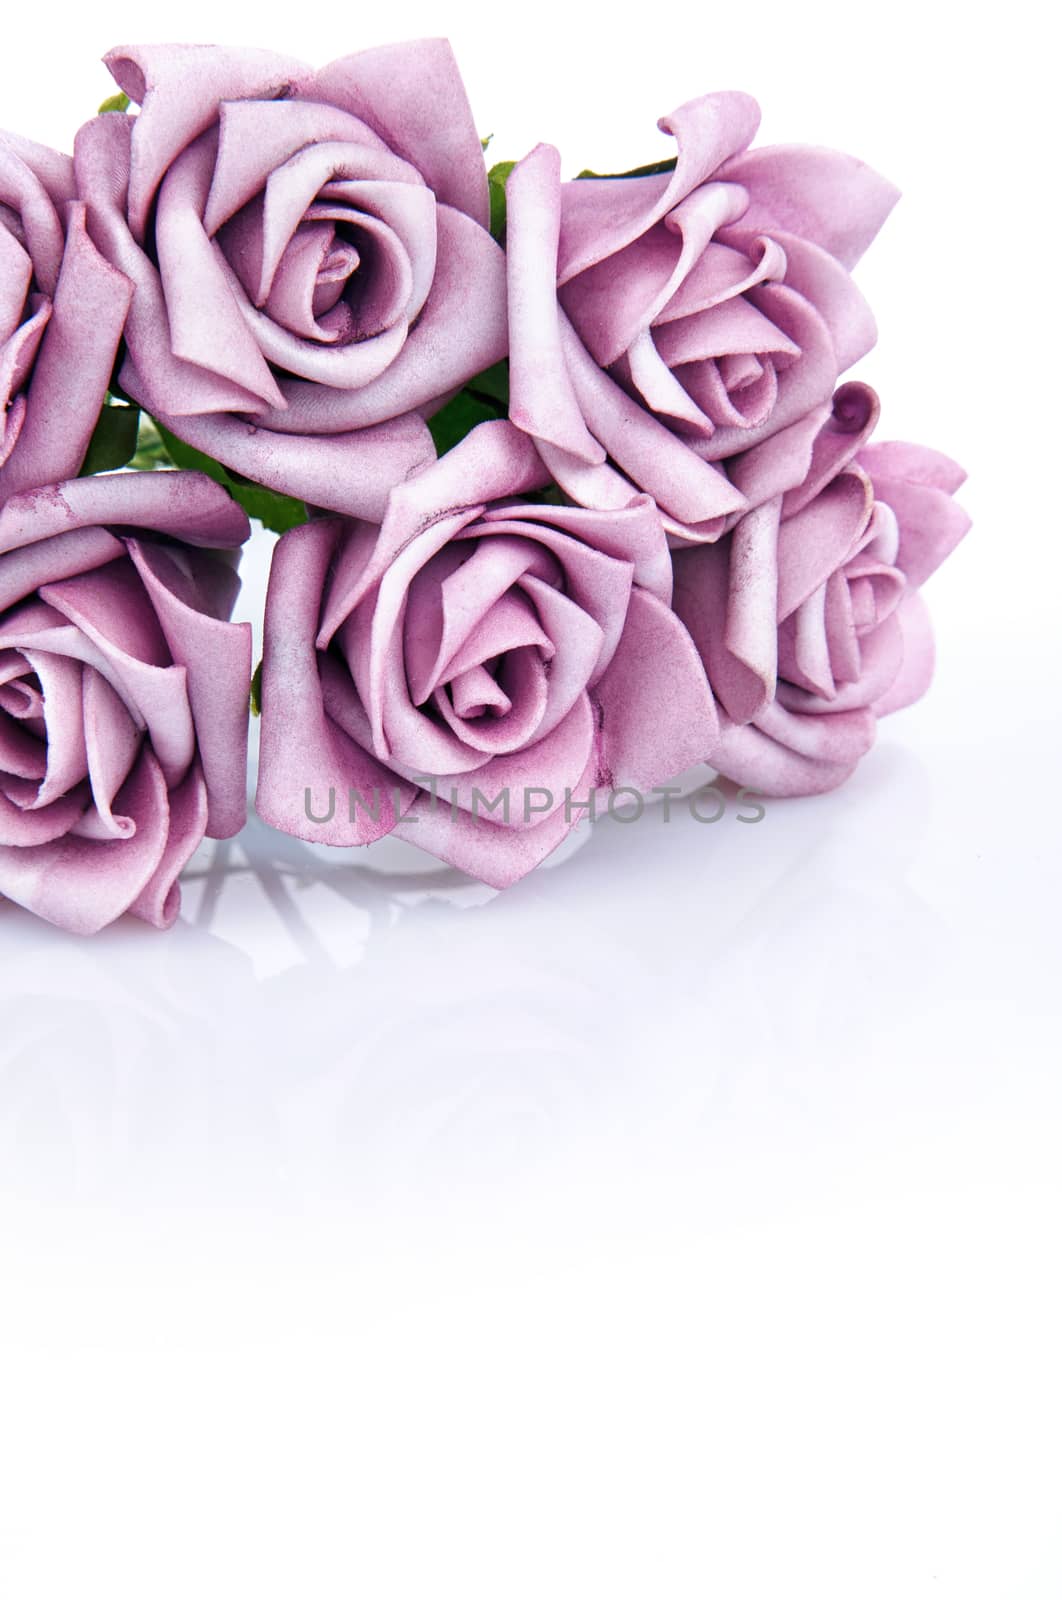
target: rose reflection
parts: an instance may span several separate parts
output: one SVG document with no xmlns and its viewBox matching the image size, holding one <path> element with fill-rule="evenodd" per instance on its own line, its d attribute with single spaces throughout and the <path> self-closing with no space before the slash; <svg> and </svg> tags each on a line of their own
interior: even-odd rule
<svg viewBox="0 0 1062 1600">
<path fill-rule="evenodd" d="M 910 862 L 929 810 L 926 773 L 908 751 L 886 747 L 844 798 L 775 803 L 760 826 L 699 826 L 679 807 L 670 826 L 647 813 L 637 828 L 606 822 L 580 830 L 571 856 L 500 896 L 390 840 L 357 857 L 313 848 L 254 822 L 239 840 L 203 849 L 186 876 L 184 916 L 165 941 L 123 921 L 92 941 L 74 942 L 3 906 L 5 1034 L 0 1049 L 0 1170 L 7 1193 L 147 1212 L 177 1206 L 303 1207 L 366 1219 L 381 1206 L 442 1229 L 456 1212 L 488 1216 L 536 1195 L 554 1167 L 605 1138 L 636 1161 L 654 1139 L 696 1163 L 707 1123 L 726 1123 L 753 1094 L 797 1115 L 846 1078 L 841 1069 L 887 1055 L 889 1035 L 874 999 L 902 994 L 904 1009 L 930 1003 L 942 944 L 937 917 L 909 885 Z M 850 984 L 852 939 L 865 954 L 866 984 Z"/>
</svg>

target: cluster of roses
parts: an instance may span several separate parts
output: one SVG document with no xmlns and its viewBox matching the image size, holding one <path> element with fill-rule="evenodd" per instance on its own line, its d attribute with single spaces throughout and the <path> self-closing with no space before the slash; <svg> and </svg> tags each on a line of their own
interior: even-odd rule
<svg viewBox="0 0 1062 1600">
<path fill-rule="evenodd" d="M 869 443 L 878 408 L 873 390 L 838 378 L 873 345 L 874 322 L 849 273 L 895 202 L 895 190 L 854 158 L 808 147 L 752 147 L 759 110 L 743 93 L 708 94 L 661 120 L 676 157 L 635 173 L 563 182 L 553 147 L 489 170 L 449 45 L 433 40 L 359 53 L 317 71 L 267 52 L 178 45 L 116 49 L 106 61 L 122 93 L 78 133 L 73 158 L 0 134 L 0 893 L 70 930 L 93 931 L 128 910 L 162 927 L 177 915 L 179 871 L 204 836 L 232 836 L 244 822 L 251 642 L 249 625 L 230 623 L 248 508 L 277 531 L 265 618 L 258 812 L 279 829 L 337 845 L 363 844 L 394 830 L 498 887 L 523 876 L 564 838 L 590 792 L 628 784 L 646 791 L 700 760 L 766 795 L 810 794 L 841 783 L 873 742 L 876 718 L 917 698 L 930 678 L 932 647 L 919 588 L 968 526 L 951 497 L 963 476 L 950 460 L 916 445 Z M 311 822 L 304 795 L 332 789 L 383 797 Z M 555 798 L 548 813 L 498 806 L 499 796 L 533 786 Z"/>
</svg>

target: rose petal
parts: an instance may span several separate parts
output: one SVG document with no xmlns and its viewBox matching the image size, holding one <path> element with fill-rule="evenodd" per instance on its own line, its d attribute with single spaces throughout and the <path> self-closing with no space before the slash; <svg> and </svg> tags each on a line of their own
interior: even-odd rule
<svg viewBox="0 0 1062 1600">
<path fill-rule="evenodd" d="M 688 195 L 715 176 L 726 159 L 749 144 L 759 124 L 759 109 L 753 98 L 738 92 L 722 92 L 692 100 L 658 123 L 661 130 L 675 137 L 678 149 L 676 166 L 672 174 L 634 179 L 583 179 L 564 185 L 558 279 L 562 285 L 589 267 L 612 256 L 671 212 Z"/>
<path fill-rule="evenodd" d="M 109 669 L 108 676 L 135 714 L 144 721 L 167 784 L 174 787 L 185 776 L 195 752 L 195 733 L 189 708 L 185 667 L 170 664 L 169 651 L 146 592 L 131 562 L 117 561 L 79 576 L 41 587 L 41 598 L 76 626 L 79 635 L 97 650 Z"/>
<path fill-rule="evenodd" d="M 88 768 L 98 836 L 129 838 L 136 829 L 130 817 L 115 814 L 112 803 L 131 771 L 141 744 L 141 733 L 121 699 L 102 675 L 87 667 L 82 671 L 82 715 Z"/>
<path fill-rule="evenodd" d="M 169 324 L 170 345 L 175 359 L 217 374 L 270 405 L 283 405 L 283 396 L 245 316 L 246 296 L 205 231 L 202 219 L 210 186 L 216 147 L 216 133 L 211 129 L 179 154 L 161 181 L 155 215 L 155 249 Z"/>
<path fill-rule="evenodd" d="M 611 664 L 593 693 L 599 716 L 602 780 L 613 785 L 631 784 L 644 791 L 667 780 L 689 766 L 709 758 L 718 735 L 718 719 L 710 687 L 692 639 L 674 613 L 655 597 L 635 588 L 631 595 L 626 626 Z"/>
<path fill-rule="evenodd" d="M 515 827 L 489 821 L 484 806 L 477 815 L 448 802 L 448 791 L 440 785 L 437 799 L 426 793 L 420 795 L 394 830 L 396 837 L 404 838 L 497 889 L 510 887 L 547 857 L 586 815 L 585 806 L 595 779 L 597 758 L 591 737 L 591 754 L 570 795 L 549 793 L 557 803 L 545 819 L 532 826 Z M 525 806 L 531 810 L 532 824 L 540 797 L 518 793 L 514 801 L 522 818 Z"/>
<path fill-rule="evenodd" d="M 579 404 L 591 432 L 605 447 L 609 455 L 638 487 L 653 496 L 661 508 L 682 522 L 696 526 L 745 507 L 743 497 L 734 490 L 721 471 L 704 461 L 625 393 L 591 359 L 565 317 L 561 320 L 563 347 Z"/>
<path fill-rule="evenodd" d="M 391 831 L 395 821 L 395 790 L 399 790 L 399 809 L 411 804 L 414 791 L 348 736 L 325 710 L 316 643 L 325 578 L 343 526 L 335 519 L 321 519 L 286 534 L 275 546 L 266 603 L 262 693 L 262 725 L 256 808 L 267 823 L 310 842 L 350 845 L 366 843 Z M 364 807 L 356 806 L 354 820 L 349 817 L 348 791 L 354 789 L 371 803 L 374 792 L 380 796 L 376 821 Z M 329 822 L 315 823 L 307 817 L 307 796 L 319 815 L 326 811 L 329 790 L 335 794 L 335 815 Z"/>
<path fill-rule="evenodd" d="M 552 146 L 541 144 L 511 172 L 506 188 L 507 208 L 508 307 L 510 338 L 510 420 L 518 427 L 593 465 L 605 462 L 606 452 L 585 427 L 563 354 L 555 285 L 560 218 L 560 155 Z"/>
<path fill-rule="evenodd" d="M 163 857 L 169 826 L 169 808 L 166 785 L 158 763 L 150 749 L 144 747 L 132 774 L 117 797 L 116 808 L 134 822 L 134 832 L 126 839 L 105 842 L 86 840 L 70 835 L 28 849 L 0 845 L 0 893 L 66 931 L 83 934 L 96 932 L 126 911 L 148 883 Z"/>
<path fill-rule="evenodd" d="M 64 234 L 55 204 L 37 175 L 16 150 L 7 136 L 0 138 L 0 202 L 11 209 L 19 219 L 25 238 L 25 248 L 33 263 L 35 280 L 39 289 L 49 297 L 55 293 L 64 252 Z"/>
<path fill-rule="evenodd" d="M 326 103 L 289 100 L 259 101 L 225 100 L 219 108 L 217 155 L 203 220 L 206 231 L 211 237 L 263 188 L 271 173 L 300 149 L 319 142 L 340 142 L 361 147 L 375 174 L 414 184 L 421 181 L 415 169 L 393 156 L 364 122 Z"/>
<path fill-rule="evenodd" d="M 332 434 L 369 426 L 434 403 L 501 359 L 507 352 L 505 255 L 487 233 L 460 212 L 442 205 L 437 208 L 438 254 L 433 285 L 423 310 L 401 350 L 382 374 L 364 387 L 347 391 L 292 379 L 281 382 L 287 409 L 262 415 L 261 422 L 278 433 Z"/>
<path fill-rule="evenodd" d="M 46 541 L 34 543 L 0 556 L 0 613 L 34 593 L 44 584 L 76 576 L 120 555 L 122 546 L 103 528 L 86 527 L 60 534 Z M 4 543 L 0 537 L 0 551 Z"/>
<path fill-rule="evenodd" d="M 10 131 L 0 130 L 0 146 L 15 154 L 30 170 L 42 185 L 57 209 L 76 198 L 76 185 L 71 157 Z"/>
<path fill-rule="evenodd" d="M 198 605 L 197 584 L 180 570 L 170 552 L 132 538 L 126 546 L 152 603 L 174 662 L 186 669 L 188 698 L 196 731 L 197 749 L 209 805 L 207 830 L 212 838 L 225 838 L 237 834 L 246 820 L 246 775 L 252 638 L 250 623 L 235 624 L 204 614 Z"/>
<path fill-rule="evenodd" d="M 861 473 L 843 472 L 806 508 L 781 522 L 778 535 L 778 619 L 782 620 L 823 583 L 853 552 L 870 521 L 873 503 L 869 481 Z"/>
<path fill-rule="evenodd" d="M 131 121 L 135 124 L 129 190 L 129 223 L 135 237 L 142 241 L 155 190 L 179 153 L 216 120 L 221 101 L 243 99 L 272 100 L 288 93 L 312 74 L 303 63 L 264 50 L 177 44 L 146 44 L 113 48 L 103 60 L 120 88 L 143 109 Z"/>
<path fill-rule="evenodd" d="M 742 151 L 726 162 L 719 175 L 744 186 L 749 192 L 749 205 L 741 224 L 747 231 L 771 233 L 779 229 L 820 246 L 848 268 L 854 267 L 881 227 L 900 195 L 894 186 L 863 163 L 841 152 L 811 146 L 777 145 Z"/>
<path fill-rule="evenodd" d="M 914 587 L 921 586 L 965 536 L 972 524 L 968 515 L 952 498 L 950 485 L 962 483 L 965 474 L 946 457 L 916 446 L 870 445 L 859 452 L 858 463 L 871 474 L 875 496 L 894 511 L 899 528 L 899 551 L 896 561 Z M 904 475 L 893 477 L 882 472 L 882 465 L 889 469 L 901 468 Z"/>
<path fill-rule="evenodd" d="M 323 508 L 378 520 L 383 516 L 390 488 L 435 458 L 428 428 L 421 418 L 412 414 L 354 432 L 308 438 L 273 432 L 229 415 L 186 416 L 174 417 L 156 411 L 157 418 L 178 437 L 237 472 L 281 493 Z"/>
<path fill-rule="evenodd" d="M 33 280 L 33 264 L 30 256 L 11 230 L 0 221 L 0 372 L 9 359 L 3 347 L 22 325 Z M 32 318 L 47 320 L 50 310 L 50 302 L 43 297 Z M 0 380 L 0 402 L 7 403 L 14 385 Z"/>
<path fill-rule="evenodd" d="M 94 524 L 137 527 L 172 536 L 190 545 L 233 549 L 247 539 L 250 529 L 246 512 L 213 480 L 197 470 L 164 473 L 126 472 L 93 475 L 60 482 L 12 497 L 0 513 L 0 552 L 46 540 L 65 530 L 84 529 L 86 544 L 98 541 L 86 555 L 84 570 L 110 559 L 104 552 L 107 547 L 117 556 L 123 547 L 116 540 L 108 547 L 100 541 L 103 530 Z"/>
<path fill-rule="evenodd" d="M 754 723 L 738 726 L 722 717 L 719 740 L 712 753 L 711 762 L 720 773 L 739 784 L 769 796 L 797 796 L 823 793 L 843 783 L 873 743 L 877 723 L 872 712 L 866 709 L 815 716 L 796 715 L 775 701 Z"/>
<path fill-rule="evenodd" d="M 675 611 L 688 629 L 706 667 L 711 687 L 733 722 L 752 721 L 774 697 L 776 676 L 779 501 L 775 499 L 743 516 L 726 541 L 675 552 Z"/>
<path fill-rule="evenodd" d="M 82 463 L 106 393 L 132 292 L 131 284 L 102 258 L 85 231 L 85 206 L 72 205 L 68 215 L 66 247 L 50 317 L 36 359 L 27 395 L 27 411 L 16 449 L 0 477 L 0 500 L 31 485 L 53 482 L 76 474 Z"/>
<path fill-rule="evenodd" d="M 901 667 L 888 689 L 875 700 L 872 708 L 879 718 L 904 708 L 918 700 L 928 689 L 934 670 L 935 648 L 929 613 L 924 601 L 916 589 L 908 587 L 894 616 L 901 632 L 903 656 Z"/>
<path fill-rule="evenodd" d="M 150 879 L 128 907 L 129 912 L 161 930 L 171 927 L 180 910 L 181 896 L 177 880 L 179 874 L 203 839 L 207 821 L 207 791 L 198 765 L 193 765 L 183 782 L 169 793 L 168 831 L 162 855 Z"/>
<path fill-rule="evenodd" d="M 213 372 L 180 360 L 172 354 L 168 317 L 158 269 L 133 238 L 125 215 L 132 125 L 142 119 L 107 113 L 83 125 L 75 140 L 75 163 L 80 191 L 88 203 L 93 239 L 101 253 L 135 286 L 124 331 L 128 353 L 120 374 L 121 388 L 132 396 L 134 384 L 139 400 L 154 413 L 167 410 L 194 413 L 229 408 L 254 412 L 263 408 L 261 399 Z"/>
<path fill-rule="evenodd" d="M 461 76 L 448 40 L 426 39 L 373 48 L 338 60 L 323 68 L 300 93 L 305 98 L 319 98 L 348 111 L 370 126 L 395 152 L 410 162 L 422 175 L 440 201 L 457 209 L 485 228 L 489 221 L 489 202 L 482 148 Z"/>
</svg>

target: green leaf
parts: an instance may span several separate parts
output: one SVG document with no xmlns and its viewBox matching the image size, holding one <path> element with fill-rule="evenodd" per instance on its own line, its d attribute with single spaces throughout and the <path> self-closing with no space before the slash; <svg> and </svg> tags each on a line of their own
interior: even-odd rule
<svg viewBox="0 0 1062 1600">
<path fill-rule="evenodd" d="M 439 454 L 444 454 L 482 422 L 507 417 L 509 402 L 509 364 L 506 358 L 471 379 L 459 392 L 427 421 Z"/>
<path fill-rule="evenodd" d="M 495 402 L 501 414 L 507 414 L 509 403 L 509 359 L 503 359 L 490 368 L 469 380 L 465 387 L 475 398 Z"/>
<path fill-rule="evenodd" d="M 262 685 L 263 661 L 260 660 L 255 669 L 251 680 L 250 693 L 250 711 L 252 716 L 260 718 L 262 707 Z"/>
<path fill-rule="evenodd" d="M 128 464 L 134 470 L 142 471 L 170 467 L 172 461 L 152 418 L 145 413 L 141 413 L 136 452 Z"/>
<path fill-rule="evenodd" d="M 439 455 L 444 454 L 452 448 L 481 422 L 498 419 L 502 414 L 492 401 L 479 398 L 465 388 L 427 421 Z"/>
<path fill-rule="evenodd" d="M 506 225 L 506 201 L 505 186 L 508 178 L 517 163 L 513 160 L 497 163 L 489 170 L 488 175 L 490 206 L 490 230 L 492 235 L 499 243 L 504 244 Z"/>
<path fill-rule="evenodd" d="M 119 92 L 102 101 L 98 109 L 98 115 L 113 112 L 122 113 L 126 112 L 130 104 L 128 96 L 123 92 Z"/>
<path fill-rule="evenodd" d="M 673 157 L 668 159 L 652 163 L 620 173 L 613 173 L 603 174 L 590 169 L 585 169 L 577 174 L 577 179 L 625 178 L 636 178 L 666 174 L 675 170 L 678 159 Z"/>
<path fill-rule="evenodd" d="M 238 479 L 220 463 L 177 438 L 155 420 L 155 427 L 173 463 L 179 467 L 202 471 L 219 483 L 242 506 L 249 516 L 260 521 L 267 529 L 280 534 L 307 521 L 308 514 L 304 503 L 252 482 Z"/>
<path fill-rule="evenodd" d="M 106 403 L 103 408 L 90 440 L 80 473 L 84 476 L 116 470 L 124 466 L 132 459 L 137 448 L 138 426 L 140 415 L 139 409 L 133 406 Z"/>
</svg>

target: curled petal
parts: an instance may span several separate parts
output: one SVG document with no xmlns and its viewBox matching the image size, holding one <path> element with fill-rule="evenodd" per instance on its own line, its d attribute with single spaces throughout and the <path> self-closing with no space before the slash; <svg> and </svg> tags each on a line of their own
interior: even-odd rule
<svg viewBox="0 0 1062 1600">
<path fill-rule="evenodd" d="M 343 390 L 294 379 L 280 382 L 286 408 L 263 413 L 261 423 L 279 433 L 337 434 L 383 422 L 413 410 L 433 407 L 471 378 L 501 359 L 507 351 L 505 256 L 491 236 L 451 206 L 437 208 L 437 257 L 434 281 L 423 310 L 391 364 L 376 378 L 359 389 Z"/>
<path fill-rule="evenodd" d="M 965 536 L 971 526 L 969 515 L 952 498 L 953 489 L 961 484 L 966 474 L 946 456 L 917 446 L 887 443 L 865 447 L 857 458 L 858 464 L 871 475 L 874 495 L 894 511 L 899 529 L 899 551 L 896 561 L 914 587 L 921 586 Z"/>
<path fill-rule="evenodd" d="M 560 158 L 553 146 L 539 145 L 510 175 L 507 185 L 508 308 L 510 336 L 510 418 L 517 427 L 592 465 L 604 463 L 606 452 L 585 427 L 563 354 L 555 285 L 560 216 Z"/>
<path fill-rule="evenodd" d="M 650 415 L 593 362 L 565 317 L 561 322 L 563 347 L 580 407 L 592 434 L 604 445 L 611 459 L 637 486 L 654 497 L 661 509 L 685 524 L 701 524 L 745 508 L 745 502 L 720 470 L 703 460 L 668 429 Z"/>
<path fill-rule="evenodd" d="M 738 726 L 722 718 L 720 736 L 710 759 L 718 771 L 735 782 L 768 796 L 797 796 L 824 793 L 844 782 L 873 743 L 876 725 L 872 710 L 864 709 L 819 716 L 803 716 L 774 701 L 754 723 Z"/>
<path fill-rule="evenodd" d="M 177 358 L 172 351 L 168 316 L 158 268 L 133 237 L 125 214 L 131 157 L 132 124 L 141 119 L 107 113 L 84 124 L 75 140 L 75 163 L 79 189 L 87 203 L 92 237 L 101 252 L 135 287 L 124 330 L 127 355 L 120 374 L 121 387 L 154 413 L 168 410 L 191 414 L 228 408 L 253 412 L 263 409 L 261 399 L 218 374 Z"/>
<path fill-rule="evenodd" d="M 874 390 L 860 382 L 851 382 L 836 390 L 830 411 L 817 435 L 801 482 L 787 493 L 783 502 L 783 516 L 790 516 L 804 508 L 853 461 L 876 425 L 880 411 L 880 403 Z"/>
<path fill-rule="evenodd" d="M 119 840 L 88 840 L 71 833 L 31 849 L 0 845 L 0 893 L 66 931 L 81 934 L 94 933 L 124 913 L 147 886 L 162 861 L 169 831 L 169 799 L 160 766 L 149 748 L 144 747 L 131 774 L 116 798 L 115 808 L 133 823 L 129 836 Z"/>
<path fill-rule="evenodd" d="M 325 708 L 316 641 L 325 580 L 343 526 L 335 519 L 321 519 L 285 534 L 275 547 L 266 602 L 262 692 L 262 725 L 256 808 L 267 823 L 310 842 L 349 845 L 366 843 L 391 831 L 396 819 L 396 789 L 399 811 L 413 802 L 414 790 L 351 738 Z M 332 793 L 334 815 L 323 823 L 310 820 L 308 809 L 324 817 Z M 366 806 L 355 806 L 352 819 L 348 792 L 353 789 L 367 800 Z M 375 795 L 379 797 L 378 817 L 370 815 Z"/>
<path fill-rule="evenodd" d="M 411 841 L 453 866 L 497 889 L 507 888 L 529 873 L 559 846 L 586 812 L 580 808 L 589 798 L 596 780 L 597 752 L 592 748 L 585 768 L 569 799 L 562 795 L 559 804 L 537 825 L 517 828 L 492 822 L 482 813 L 473 817 L 470 811 L 447 805 L 445 789 L 434 802 L 430 794 L 421 794 L 394 830 L 397 836 Z M 527 805 L 532 808 L 540 803 L 537 796 L 527 796 Z M 517 796 L 517 803 L 523 806 L 525 796 Z"/>
<path fill-rule="evenodd" d="M 896 613 L 902 640 L 903 659 L 899 671 L 888 688 L 873 704 L 874 713 L 880 717 L 904 708 L 921 698 L 928 688 L 933 675 L 935 655 L 933 635 L 928 609 L 917 589 L 907 588 Z"/>
<path fill-rule="evenodd" d="M 234 548 L 246 541 L 250 531 L 247 515 L 215 481 L 197 471 L 156 473 L 109 473 L 71 479 L 14 496 L 0 512 L 0 552 L 39 542 L 65 531 L 83 527 L 86 539 L 99 536 L 103 529 L 92 525 L 147 528 L 174 537 L 187 544 L 217 548 Z M 108 559 L 101 546 L 95 553 L 92 566 Z M 114 543 L 114 554 L 120 553 L 120 546 Z"/>
<path fill-rule="evenodd" d="M 6 136 L 0 136 L 0 202 L 18 218 L 28 254 L 33 263 L 37 287 L 50 297 L 55 292 L 64 251 L 63 228 L 53 200 L 36 172 L 29 166 Z"/>
<path fill-rule="evenodd" d="M 713 461 L 747 450 L 781 429 L 805 417 L 807 413 L 830 399 L 838 373 L 837 357 L 828 327 L 812 304 L 784 284 L 767 283 L 750 291 L 748 299 L 801 353 L 800 358 L 778 370 L 776 400 L 761 418 L 750 427 L 720 426 L 705 447 L 705 455 Z"/>
<path fill-rule="evenodd" d="M 184 667 L 209 813 L 205 826 L 211 837 L 224 838 L 237 834 L 246 819 L 246 775 L 252 638 L 250 623 L 235 624 L 203 613 L 194 576 L 183 572 L 172 555 L 163 548 L 131 538 L 126 545 L 152 603 L 174 663 Z"/>
<path fill-rule="evenodd" d="M 293 496 L 315 506 L 379 520 L 383 514 L 391 487 L 435 458 L 430 434 L 422 418 L 409 414 L 356 432 L 304 437 L 276 433 L 226 414 L 172 417 L 156 412 L 160 422 L 178 437 L 237 472 L 283 494 Z"/>
<path fill-rule="evenodd" d="M 46 191 L 55 207 L 59 209 L 76 197 L 76 185 L 72 159 L 68 156 L 10 131 L 0 130 L 0 148 L 12 152 L 30 169 Z"/>
<path fill-rule="evenodd" d="M 836 354 L 838 371 L 843 372 L 870 351 L 876 342 L 876 325 L 870 307 L 848 272 L 833 255 L 813 242 L 790 233 L 774 234 L 774 242 L 784 250 L 786 260 L 785 283 L 813 304 L 830 331 Z"/>
<path fill-rule="evenodd" d="M 728 539 L 675 553 L 675 611 L 689 630 L 707 670 L 710 685 L 733 722 L 747 722 L 758 716 L 774 696 L 777 660 L 777 552 L 780 502 L 776 499 L 746 514 L 736 525 Z"/>
<path fill-rule="evenodd" d="M 659 512 L 649 495 L 636 495 L 602 515 L 600 511 L 580 506 L 561 506 L 530 503 L 516 507 L 489 507 L 482 518 L 485 524 L 509 519 L 542 526 L 551 548 L 561 553 L 554 534 L 558 529 L 570 535 L 577 541 L 632 566 L 635 584 L 654 593 L 666 604 L 671 603 L 672 569 Z"/>
<path fill-rule="evenodd" d="M 380 172 L 413 184 L 420 180 L 416 170 L 388 154 L 385 146 L 361 120 L 327 104 L 286 100 L 268 101 L 225 101 L 219 108 L 218 149 L 202 223 L 211 237 L 259 192 L 277 167 L 306 146 L 322 142 L 337 142 L 357 146 L 385 164 Z"/>
<path fill-rule="evenodd" d="M 180 910 L 181 893 L 178 881 L 179 874 L 203 839 L 207 823 L 207 788 L 198 765 L 193 765 L 183 782 L 168 793 L 168 831 L 161 857 L 150 878 L 129 906 L 130 913 L 160 929 L 167 929 L 174 923 Z"/>
<path fill-rule="evenodd" d="M 132 292 L 128 280 L 105 261 L 85 231 L 85 207 L 78 203 L 69 209 L 66 245 L 50 317 L 37 356 L 27 394 L 27 409 L 16 449 L 0 476 L 0 500 L 29 486 L 74 476 L 82 464 L 110 379 Z"/>
<path fill-rule="evenodd" d="M 644 790 L 663 782 L 697 762 L 710 758 L 718 736 L 718 716 L 702 664 L 691 638 L 675 614 L 656 597 L 635 588 L 632 592 L 623 636 L 609 667 L 593 693 L 600 717 L 600 770 L 602 781 L 611 784 L 631 783 Z"/>
<path fill-rule="evenodd" d="M 862 473 L 846 472 L 837 477 L 810 505 L 780 523 L 778 538 L 778 620 L 782 620 L 792 612 L 853 554 L 869 525 L 873 506 L 870 482 Z"/>
<path fill-rule="evenodd" d="M 149 44 L 113 48 L 103 59 L 120 89 L 142 108 L 134 121 L 128 215 L 134 237 L 142 242 L 150 208 L 161 179 L 179 153 L 216 120 L 221 101 L 243 99 L 272 100 L 291 93 L 296 84 L 310 76 L 310 69 L 300 62 L 262 50 L 213 46 Z"/>
<path fill-rule="evenodd" d="M 33 595 L 42 585 L 76 576 L 118 556 L 122 545 L 103 528 L 86 527 L 71 530 L 47 540 L 16 547 L 8 553 L 0 555 L 0 613 Z"/>
<path fill-rule="evenodd" d="M 88 770 L 94 806 L 93 823 L 95 837 L 128 838 L 136 828 L 131 818 L 114 813 L 113 801 L 132 770 L 141 743 L 141 732 L 117 693 L 100 673 L 87 667 L 82 670 L 82 713 Z"/>
<path fill-rule="evenodd" d="M 833 150 L 810 146 L 778 145 L 743 151 L 727 161 L 719 175 L 748 189 L 750 202 L 742 221 L 743 228 L 759 233 L 786 232 L 820 246 L 847 268 L 854 267 L 880 229 L 899 197 L 897 188 L 856 158 Z"/>
<path fill-rule="evenodd" d="M 751 142 L 759 123 L 759 107 L 750 96 L 729 90 L 692 100 L 658 122 L 661 130 L 675 137 L 678 149 L 676 168 L 671 174 L 633 179 L 583 179 L 564 185 L 559 260 L 559 280 L 562 284 L 625 247 L 662 219 L 695 190 L 720 173 L 721 165 Z"/>
<path fill-rule="evenodd" d="M 211 180 L 216 141 L 212 130 L 183 151 L 171 166 L 160 187 L 155 217 L 155 247 L 168 319 L 172 353 L 179 361 L 216 373 L 271 406 L 284 403 L 277 383 L 244 315 L 245 293 L 226 271 L 223 258 L 206 233 L 202 219 Z"/>
<path fill-rule="evenodd" d="M 146 726 L 167 784 L 178 784 L 185 775 L 195 754 L 195 733 L 188 701 L 185 667 L 171 663 L 166 642 L 142 585 L 129 562 L 111 562 L 105 567 L 42 587 L 41 599 L 75 626 L 72 653 L 87 661 L 97 651 L 108 676 L 136 717 Z"/>
<path fill-rule="evenodd" d="M 483 151 L 461 77 L 448 40 L 436 38 L 405 42 L 366 50 L 339 60 L 320 70 L 300 92 L 303 98 L 321 99 L 352 113 L 377 133 L 391 149 L 411 163 L 422 175 L 440 201 L 457 209 L 485 228 L 489 221 L 489 203 Z"/>
<path fill-rule="evenodd" d="M 442 520 L 461 514 L 465 519 L 492 501 L 542 488 L 548 483 L 548 474 L 530 439 L 504 419 L 479 424 L 449 452 L 393 489 L 371 561 L 358 581 L 358 598 L 389 569 L 414 537 Z M 357 602 L 354 594 L 345 601 L 348 610 Z"/>
</svg>

